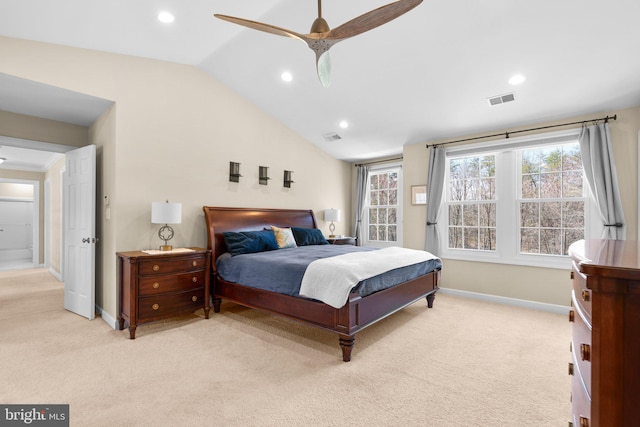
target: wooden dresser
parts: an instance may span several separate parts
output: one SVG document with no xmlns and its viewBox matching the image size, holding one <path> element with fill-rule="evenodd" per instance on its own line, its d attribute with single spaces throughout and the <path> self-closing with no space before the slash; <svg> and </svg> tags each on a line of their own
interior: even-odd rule
<svg viewBox="0 0 640 427">
<path fill-rule="evenodd" d="M 568 251 L 573 261 L 572 282 L 572 307 L 569 318 L 572 323 L 572 361 L 569 366 L 569 372 L 572 376 L 572 426 L 577 427 L 628 427 L 640 425 L 640 241 L 600 240 L 587 240 L 574 243 Z"/>
<path fill-rule="evenodd" d="M 209 318 L 210 268 L 210 251 L 200 248 L 191 248 L 193 252 L 180 252 L 152 255 L 139 251 L 117 253 L 118 281 L 120 296 L 120 313 L 118 319 L 120 331 L 124 328 L 126 322 L 129 328 L 130 339 L 135 339 L 135 332 L 138 324 L 168 318 L 178 314 L 192 312 L 202 308 L 207 319 Z"/>
</svg>

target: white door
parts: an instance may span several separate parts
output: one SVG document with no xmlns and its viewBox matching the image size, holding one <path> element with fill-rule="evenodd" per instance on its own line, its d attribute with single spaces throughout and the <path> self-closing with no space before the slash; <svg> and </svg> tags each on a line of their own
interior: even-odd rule
<svg viewBox="0 0 640 427">
<path fill-rule="evenodd" d="M 96 145 L 91 145 L 65 153 L 66 159 L 66 165 L 63 177 L 63 218 L 64 228 L 63 233 L 64 245 L 63 260 L 64 290 L 64 307 L 68 310 L 93 320 L 95 316 L 95 207 L 96 199 L 95 195 L 96 181 L 95 165 L 96 161 Z"/>
</svg>

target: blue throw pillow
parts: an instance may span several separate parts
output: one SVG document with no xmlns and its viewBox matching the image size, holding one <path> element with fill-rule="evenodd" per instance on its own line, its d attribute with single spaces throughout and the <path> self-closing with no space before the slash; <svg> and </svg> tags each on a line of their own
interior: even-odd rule
<svg viewBox="0 0 640 427">
<path fill-rule="evenodd" d="M 293 227 L 291 228 L 296 242 L 298 246 L 317 245 L 329 244 L 322 233 L 320 229 L 302 228 Z"/>
<path fill-rule="evenodd" d="M 249 253 L 254 253 L 272 250 L 279 249 L 275 236 L 272 230 L 265 230 L 261 231 L 227 232 L 223 233 L 224 238 L 227 250 L 232 256 Z"/>
</svg>

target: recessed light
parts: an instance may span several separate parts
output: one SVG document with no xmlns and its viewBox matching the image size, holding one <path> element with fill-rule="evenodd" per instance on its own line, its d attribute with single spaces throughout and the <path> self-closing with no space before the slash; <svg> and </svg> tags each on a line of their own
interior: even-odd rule
<svg viewBox="0 0 640 427">
<path fill-rule="evenodd" d="M 165 11 L 163 11 L 159 13 L 157 17 L 160 22 L 165 23 L 170 23 L 174 22 L 175 18 L 173 14 L 169 12 Z"/>
<path fill-rule="evenodd" d="M 516 74 L 509 79 L 508 83 L 512 85 L 518 85 L 522 83 L 526 80 L 526 77 L 520 74 Z"/>
<path fill-rule="evenodd" d="M 281 74 L 281 79 L 286 82 L 291 82 L 293 78 L 292 73 L 288 71 L 286 71 Z"/>
<path fill-rule="evenodd" d="M 340 128 L 345 129 L 349 127 L 349 123 L 345 120 L 341 120 L 339 124 Z"/>
</svg>

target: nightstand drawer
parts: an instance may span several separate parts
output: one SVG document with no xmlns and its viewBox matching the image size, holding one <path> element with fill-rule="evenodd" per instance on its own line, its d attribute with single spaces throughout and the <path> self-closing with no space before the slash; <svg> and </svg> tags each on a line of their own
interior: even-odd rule
<svg viewBox="0 0 640 427">
<path fill-rule="evenodd" d="M 204 269 L 206 260 L 206 255 L 200 255 L 188 256 L 186 258 L 168 259 L 160 259 L 145 261 L 140 261 L 139 266 L 139 274 L 142 275 L 163 274 L 167 274 L 192 270 L 197 269 Z"/>
<path fill-rule="evenodd" d="M 204 286 L 205 280 L 205 274 L 204 270 L 172 275 L 162 275 L 141 277 L 139 281 L 139 295 L 143 296 L 148 295 L 152 295 L 169 292 L 185 291 L 190 289 L 197 288 Z"/>
<path fill-rule="evenodd" d="M 194 311 L 204 306 L 204 288 L 199 288 L 191 291 L 175 294 L 171 294 L 143 297 L 138 298 L 138 312 L 139 322 L 154 320 L 167 317 L 179 313 Z"/>
<path fill-rule="evenodd" d="M 591 400 L 589 394 L 585 388 L 583 381 L 576 371 L 571 379 L 571 391 L 572 413 L 573 425 L 577 427 L 584 425 L 584 420 L 581 425 L 581 419 L 586 420 L 590 420 L 590 414 Z"/>
<path fill-rule="evenodd" d="M 592 347 L 592 330 L 590 325 L 586 322 L 585 315 L 580 306 L 576 306 L 574 300 L 572 331 L 572 339 L 571 346 L 575 361 L 575 371 L 574 375 L 582 378 L 582 381 L 587 392 L 591 393 L 591 377 L 593 348 Z M 575 301 L 576 296 L 574 292 L 573 297 Z"/>
<path fill-rule="evenodd" d="M 576 302 L 582 307 L 584 313 L 589 321 L 591 323 L 592 312 L 591 291 L 587 287 L 586 280 L 586 276 L 579 272 L 578 269 L 574 261 L 573 266 L 573 270 L 571 273 L 572 283 L 573 289 L 575 293 L 576 299 L 575 297 Z"/>
</svg>

